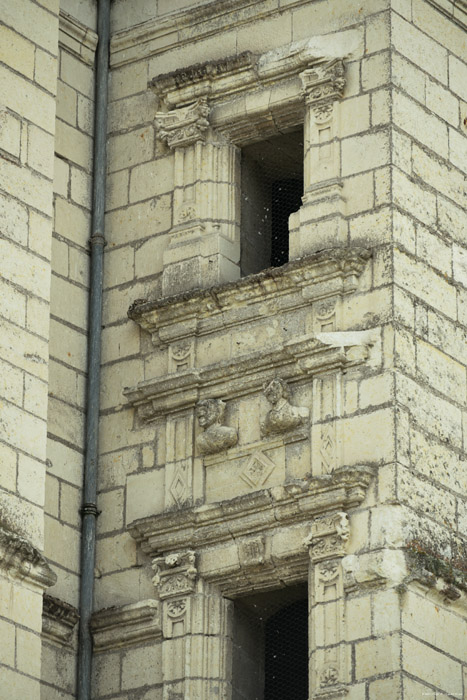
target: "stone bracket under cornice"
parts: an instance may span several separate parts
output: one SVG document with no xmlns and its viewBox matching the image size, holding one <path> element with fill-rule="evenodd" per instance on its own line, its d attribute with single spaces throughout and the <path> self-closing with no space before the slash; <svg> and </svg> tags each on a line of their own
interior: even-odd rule
<svg viewBox="0 0 467 700">
<path fill-rule="evenodd" d="M 132 604 L 104 609 L 94 613 L 91 623 L 91 628 L 93 636 L 93 647 L 96 653 L 127 647 L 133 644 L 140 644 L 154 638 L 159 638 L 162 633 L 161 628 L 159 602 L 153 599 L 149 599 Z"/>
<path fill-rule="evenodd" d="M 12 532 L 0 528 L 0 573 L 15 579 L 24 580 L 43 589 L 50 587 L 56 583 L 57 577 L 41 553 L 26 539 Z"/>
</svg>

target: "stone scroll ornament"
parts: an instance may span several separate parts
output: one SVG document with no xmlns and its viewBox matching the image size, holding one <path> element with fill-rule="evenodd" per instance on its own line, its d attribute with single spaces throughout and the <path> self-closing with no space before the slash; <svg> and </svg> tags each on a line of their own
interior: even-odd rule
<svg viewBox="0 0 467 700">
<path fill-rule="evenodd" d="M 226 405 L 221 399 L 205 399 L 198 402 L 196 409 L 196 413 L 199 425 L 205 431 L 199 435 L 196 442 L 200 454 L 207 455 L 217 453 L 228 449 L 237 444 L 238 438 L 237 431 L 233 428 L 223 425 Z"/>
<path fill-rule="evenodd" d="M 267 414 L 265 419 L 261 426 L 261 432 L 263 436 L 282 433 L 298 428 L 304 424 L 308 419 L 309 415 L 309 409 L 305 407 L 300 407 L 291 405 L 290 400 L 290 390 L 286 382 L 283 379 L 275 378 L 263 385 L 263 392 L 272 407 Z"/>
</svg>

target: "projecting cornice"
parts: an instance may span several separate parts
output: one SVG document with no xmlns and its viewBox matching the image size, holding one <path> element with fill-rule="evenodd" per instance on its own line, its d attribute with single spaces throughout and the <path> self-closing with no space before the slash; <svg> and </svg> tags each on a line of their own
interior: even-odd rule
<svg viewBox="0 0 467 700">
<path fill-rule="evenodd" d="M 66 646 L 71 646 L 72 637 L 75 626 L 79 619 L 79 615 L 76 608 L 50 595 L 44 595 L 43 602 L 42 627 L 42 636 L 47 639 L 59 644 Z"/>
<path fill-rule="evenodd" d="M 0 529 L 0 573 L 7 575 L 20 580 L 25 580 L 42 588 L 46 588 L 55 584 L 57 579 L 56 575 L 52 570 L 43 555 L 26 539 L 14 533 L 8 531 L 4 529 Z"/>
<path fill-rule="evenodd" d="M 94 651 L 101 652 L 126 647 L 135 644 L 139 644 L 161 636 L 161 630 L 159 604 L 157 600 L 149 599 L 133 604 L 105 609 L 94 613 L 91 623 Z"/>
<path fill-rule="evenodd" d="M 129 307 L 128 316 L 144 330 L 152 333 L 154 343 L 169 343 L 193 334 L 202 335 L 238 325 L 264 316 L 264 305 L 278 297 L 282 297 L 287 305 L 286 295 L 295 294 L 300 297 L 289 300 L 295 308 L 339 293 L 345 295 L 350 294 L 356 290 L 359 277 L 371 255 L 370 250 L 354 247 L 350 248 L 337 248 L 320 252 L 301 259 L 292 261 L 281 267 L 268 269 L 256 274 L 203 290 L 199 289 L 154 301 L 138 300 Z M 232 313 L 242 308 L 245 313 Z"/>
<path fill-rule="evenodd" d="M 94 66 L 94 56 L 97 45 L 98 38 L 96 32 L 86 26 L 78 20 L 62 10 L 61 9 L 59 17 L 59 44 L 69 52 L 90 66 Z"/>
</svg>

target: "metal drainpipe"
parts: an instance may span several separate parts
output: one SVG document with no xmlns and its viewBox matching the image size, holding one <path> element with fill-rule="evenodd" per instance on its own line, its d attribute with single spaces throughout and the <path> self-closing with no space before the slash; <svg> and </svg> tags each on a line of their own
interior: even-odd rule
<svg viewBox="0 0 467 700">
<path fill-rule="evenodd" d="M 77 700 L 91 700 L 92 640 L 90 625 L 93 605 L 97 504 L 97 481 L 101 347 L 103 278 L 104 226 L 106 170 L 107 109 L 110 25 L 110 0 L 98 0 L 98 12 L 97 25 L 98 41 L 96 59 L 93 172 L 93 195 L 92 226 L 90 242 L 91 250 L 91 264 L 89 318 L 87 398 L 85 460 L 83 482 L 82 526 L 81 541 L 80 624 L 79 628 Z"/>
</svg>

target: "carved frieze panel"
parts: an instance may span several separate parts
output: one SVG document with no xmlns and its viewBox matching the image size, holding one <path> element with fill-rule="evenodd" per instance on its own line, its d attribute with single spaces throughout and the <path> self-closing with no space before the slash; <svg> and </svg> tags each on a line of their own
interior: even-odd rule
<svg viewBox="0 0 467 700">
<path fill-rule="evenodd" d="M 195 551 L 190 550 L 172 553 L 162 557 L 157 557 L 153 560 L 152 567 L 155 575 L 152 580 L 158 591 L 161 600 L 168 598 L 183 596 L 194 591 L 197 574 Z"/>
<path fill-rule="evenodd" d="M 209 122 L 208 118 L 210 109 L 205 97 L 202 97 L 191 104 L 166 112 L 157 112 L 155 120 L 157 135 L 161 140 L 165 141 L 170 148 L 185 147 L 205 138 L 205 133 L 209 126 Z"/>
<path fill-rule="evenodd" d="M 244 467 L 240 474 L 240 478 L 249 486 L 253 488 L 261 488 L 267 483 L 268 479 L 276 467 L 275 463 L 265 454 L 260 451 L 256 451 L 248 458 Z"/>
</svg>

